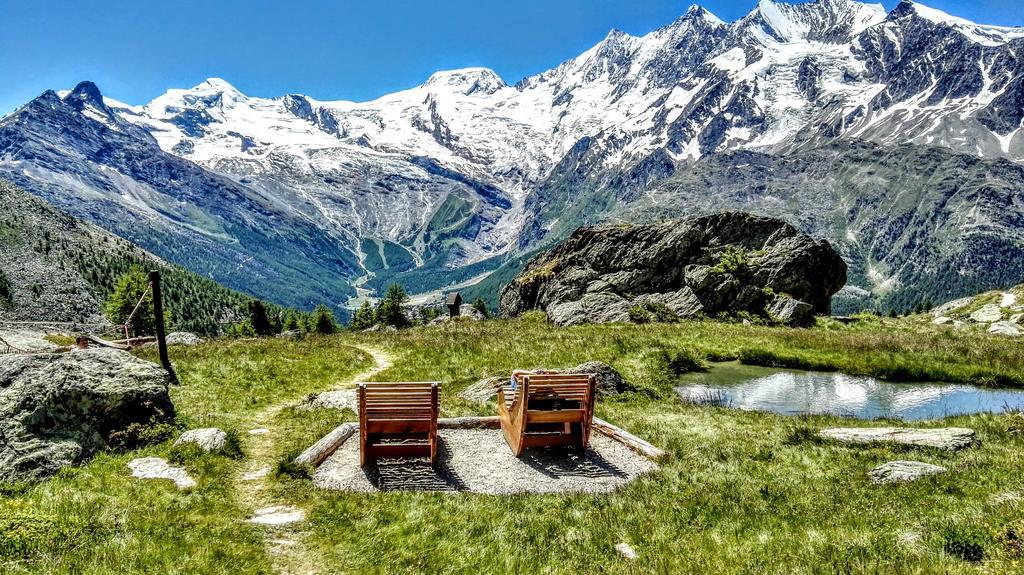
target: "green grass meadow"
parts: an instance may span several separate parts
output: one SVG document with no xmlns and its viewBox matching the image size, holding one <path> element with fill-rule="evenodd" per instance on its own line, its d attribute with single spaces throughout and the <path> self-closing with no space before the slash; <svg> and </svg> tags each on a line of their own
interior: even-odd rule
<svg viewBox="0 0 1024 575">
<path fill-rule="evenodd" d="M 596 414 L 667 450 L 660 469 L 609 495 L 498 496 L 420 493 L 349 494 L 317 490 L 301 472 L 276 473 L 267 478 L 271 498 L 308 511 L 301 535 L 309 573 L 731 573 L 1024 573 L 1024 418 L 1019 414 L 978 415 L 923 422 L 922 426 L 966 426 L 979 432 L 980 446 L 957 453 L 889 446 L 853 447 L 815 440 L 814 431 L 832 425 L 866 426 L 879 424 L 824 416 L 788 417 L 682 403 L 671 393 L 677 372 L 711 360 L 739 359 L 746 362 L 836 370 L 906 380 L 934 380 L 1010 386 L 1024 385 L 1024 345 L 1011 340 L 936 328 L 908 321 L 869 318 L 849 326 L 826 320 L 813 329 L 799 330 L 713 322 L 554 328 L 534 314 L 521 319 L 454 323 L 390 333 L 351 333 L 297 340 L 224 340 L 170 351 L 182 384 L 172 390 L 181 427 L 220 426 L 241 437 L 243 456 L 178 454 L 169 441 L 127 453 L 108 452 L 43 484 L 0 486 L 0 573 L 102 573 L 259 574 L 275 572 L 263 529 L 244 522 L 252 510 L 235 496 L 237 476 L 251 454 L 247 426 L 270 407 L 300 403 L 308 394 L 340 385 L 374 365 L 365 348 L 386 352 L 395 363 L 376 380 L 441 380 L 443 416 L 490 414 L 493 408 L 461 400 L 457 392 L 481 378 L 507 374 L 512 368 L 569 367 L 592 359 L 607 362 L 624 374 L 640 391 L 600 401 Z M 283 463 L 354 413 L 284 407 L 271 417 L 273 460 Z M 126 462 L 148 454 L 176 458 L 199 482 L 195 489 L 179 492 L 167 481 L 142 481 L 131 477 Z M 873 486 L 866 471 L 893 459 L 913 459 L 947 466 L 949 473 L 904 484 Z M 622 557 L 614 547 L 625 541 L 638 552 L 635 561 Z"/>
</svg>

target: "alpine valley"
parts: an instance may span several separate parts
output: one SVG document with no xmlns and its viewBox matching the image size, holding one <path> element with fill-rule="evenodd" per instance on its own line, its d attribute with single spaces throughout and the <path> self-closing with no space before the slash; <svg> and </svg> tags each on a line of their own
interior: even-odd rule
<svg viewBox="0 0 1024 575">
<path fill-rule="evenodd" d="M 643 221 L 735 209 L 775 216 L 833 244 L 849 265 L 848 284 L 834 302 L 834 311 L 903 309 L 1021 282 L 1024 267 L 1024 29 L 976 24 L 906 0 L 887 13 L 883 6 L 840 0 L 791 5 L 762 0 L 746 17 L 727 24 L 697 5 L 669 25 L 640 37 L 614 30 L 595 47 L 555 68 L 510 85 L 491 70 L 478 68 L 438 72 L 416 87 L 369 102 L 323 101 L 295 94 L 269 99 L 246 96 L 221 79 L 210 79 L 190 89 L 173 89 L 145 105 L 132 106 L 107 98 L 89 81 L 63 92 L 47 91 L 0 121 L 0 176 L 65 212 L 106 229 L 165 259 L 258 297 L 306 309 L 325 301 L 342 310 L 358 295 L 378 293 L 391 281 L 424 295 L 456 284 L 495 302 L 498 285 L 522 266 L 527 256 L 590 223 Z"/>
</svg>

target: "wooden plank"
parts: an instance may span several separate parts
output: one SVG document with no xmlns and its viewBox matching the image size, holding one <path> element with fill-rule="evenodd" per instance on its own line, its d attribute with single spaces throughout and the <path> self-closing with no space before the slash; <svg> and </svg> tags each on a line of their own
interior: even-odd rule
<svg viewBox="0 0 1024 575">
<path fill-rule="evenodd" d="M 522 441 L 524 447 L 544 447 L 551 446 L 574 445 L 578 442 L 577 438 L 571 434 L 554 433 L 546 434 L 528 434 L 523 437 Z"/>
<path fill-rule="evenodd" d="M 427 432 L 431 423 L 429 419 L 425 419 L 417 421 L 402 421 L 398 420 L 370 421 L 367 422 L 367 434 L 371 435 L 379 433 L 384 434 L 392 434 L 413 433 L 417 432 L 422 433 Z"/>
<path fill-rule="evenodd" d="M 531 410 L 526 413 L 526 423 L 552 423 L 575 422 L 584 422 L 586 415 L 586 411 L 581 409 L 575 409 L 571 410 L 537 411 Z"/>
<path fill-rule="evenodd" d="M 421 444 L 398 444 L 370 445 L 369 448 L 374 459 L 385 458 L 416 457 L 430 457 L 430 445 L 426 443 Z"/>
</svg>

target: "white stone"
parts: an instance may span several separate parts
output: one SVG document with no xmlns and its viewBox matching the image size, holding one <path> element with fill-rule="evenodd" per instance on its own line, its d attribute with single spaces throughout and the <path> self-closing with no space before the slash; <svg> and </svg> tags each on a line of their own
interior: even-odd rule
<svg viewBox="0 0 1024 575">
<path fill-rule="evenodd" d="M 1016 313 L 1010 317 L 1008 321 L 1012 323 L 1020 324 L 1021 323 L 1021 319 L 1024 318 L 1024 313 Z"/>
<path fill-rule="evenodd" d="M 997 504 L 1001 504 L 1012 503 L 1019 501 L 1022 499 L 1021 493 L 1014 491 L 1009 491 L 998 494 L 992 498 L 992 501 Z"/>
<path fill-rule="evenodd" d="M 146 457 L 133 460 L 127 464 L 131 470 L 134 477 L 145 479 L 165 479 L 173 481 L 178 489 L 186 489 L 196 486 L 196 481 L 190 477 L 184 468 L 178 467 L 170 466 L 166 460 L 158 457 Z"/>
<path fill-rule="evenodd" d="M 356 389 L 345 389 L 343 390 L 338 390 L 323 392 L 312 398 L 305 406 L 310 409 L 335 409 L 339 410 L 348 409 L 355 411 L 357 410 L 357 393 Z"/>
<path fill-rule="evenodd" d="M 991 324 L 987 333 L 1012 337 L 1019 337 L 1024 333 L 1019 325 L 1008 321 L 1001 321 Z"/>
<path fill-rule="evenodd" d="M 165 341 L 167 345 L 198 345 L 203 343 L 203 339 L 194 334 L 189 332 L 172 332 L 166 336 Z"/>
<path fill-rule="evenodd" d="M 1016 295 L 1012 293 L 1007 292 L 1002 294 L 1002 298 L 999 306 L 1002 308 L 1008 308 L 1016 304 Z"/>
<path fill-rule="evenodd" d="M 932 324 L 937 325 L 944 325 L 953 323 L 954 321 L 953 319 L 947 316 L 939 316 L 932 321 Z"/>
<path fill-rule="evenodd" d="M 241 477 L 243 481 L 253 481 L 258 480 L 265 477 L 270 474 L 271 468 L 269 467 L 263 467 L 256 470 L 249 472 L 243 473 Z"/>
<path fill-rule="evenodd" d="M 199 446 L 203 450 L 207 452 L 215 451 L 224 447 L 227 439 L 227 434 L 223 431 L 217 428 L 202 428 L 186 431 L 180 436 L 174 445 L 179 446 L 188 443 L 193 443 Z"/>
<path fill-rule="evenodd" d="M 275 506 L 257 510 L 249 522 L 262 525 L 283 525 L 303 521 L 305 518 L 305 511 L 292 506 Z"/>
<path fill-rule="evenodd" d="M 827 428 L 819 432 L 819 436 L 824 438 L 848 443 L 865 444 L 884 442 L 892 442 L 900 444 L 938 448 L 953 451 L 973 446 L 976 436 L 972 429 L 954 427 L 926 429 L 914 428 L 881 427 L 879 428 Z"/>
<path fill-rule="evenodd" d="M 254 428 L 256 429 L 251 429 L 247 432 L 251 435 L 257 436 L 262 435 L 269 434 L 270 430 L 266 428 Z"/>
<path fill-rule="evenodd" d="M 1002 319 L 1003 315 L 999 306 L 995 304 L 986 304 L 971 314 L 970 317 L 971 321 L 978 323 L 987 323 L 996 322 Z"/>
<path fill-rule="evenodd" d="M 616 545 L 615 548 L 623 557 L 630 560 L 635 560 L 637 557 L 637 553 L 628 543 L 622 542 Z"/>
<path fill-rule="evenodd" d="M 946 468 L 928 463 L 912 461 L 901 461 L 888 462 L 873 469 L 868 473 L 874 484 L 883 484 L 914 480 L 922 477 L 947 472 Z"/>
</svg>

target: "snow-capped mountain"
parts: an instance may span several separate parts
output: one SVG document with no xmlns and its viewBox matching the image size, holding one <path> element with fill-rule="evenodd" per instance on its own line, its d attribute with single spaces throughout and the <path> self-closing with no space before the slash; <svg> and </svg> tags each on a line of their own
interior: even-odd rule
<svg viewBox="0 0 1024 575">
<path fill-rule="evenodd" d="M 128 106 L 81 87 L 58 100 L 85 121 L 102 126 L 96 137 L 132 138 L 170 158 L 182 160 L 260 200 L 261 207 L 321 229 L 353 263 L 334 274 L 348 283 L 359 277 L 372 288 L 397 277 L 418 292 L 465 280 L 497 267 L 506 254 L 530 248 L 646 196 L 682 166 L 740 149 L 774 155 L 799 154 L 841 141 L 864 140 L 886 147 L 910 145 L 933 146 L 982 159 L 1024 162 L 1024 29 L 978 25 L 906 0 L 888 14 L 880 5 L 834 0 L 792 5 L 763 0 L 745 17 L 727 24 L 697 5 L 665 27 L 639 37 L 614 30 L 595 47 L 553 69 L 510 85 L 485 67 L 435 73 L 422 85 L 368 102 L 320 101 L 298 94 L 269 99 L 246 96 L 223 80 L 210 79 L 188 90 L 171 90 L 146 105 Z M 60 163 L 82 161 L 75 142 L 46 162 L 25 155 L 18 144 L 31 120 L 47 123 L 40 115 L 25 117 L 32 103 L 0 122 L 0 173 L 16 174 L 22 186 L 41 190 L 71 211 L 91 183 L 67 176 L 80 170 Z M 88 158 L 110 183 L 103 201 L 134 214 L 149 214 L 176 229 L 188 222 L 190 233 L 217 235 L 193 222 L 215 210 L 171 194 L 180 205 L 156 209 L 147 194 L 118 192 L 133 188 L 140 177 L 105 157 Z M 228 211 L 249 223 L 263 215 L 234 205 Z M 145 180 L 159 195 L 175 183 Z M 231 235 L 225 240 L 245 252 L 245 241 Z"/>
</svg>

